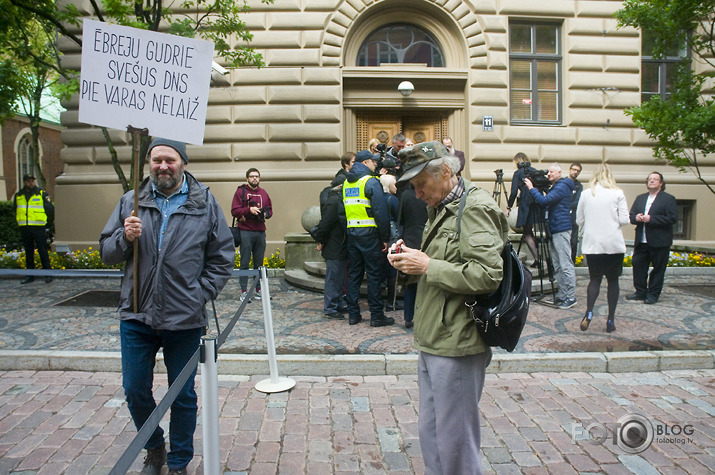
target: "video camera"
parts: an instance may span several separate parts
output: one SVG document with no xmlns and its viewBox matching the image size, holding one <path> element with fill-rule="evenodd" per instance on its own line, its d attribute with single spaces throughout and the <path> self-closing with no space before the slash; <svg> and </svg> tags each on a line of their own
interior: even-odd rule
<svg viewBox="0 0 715 475">
<path fill-rule="evenodd" d="M 528 178 L 537 189 L 542 193 L 546 193 L 551 186 L 551 183 L 547 176 L 549 170 L 539 170 L 532 167 L 529 161 L 517 164 L 519 168 L 524 168 L 525 178 Z"/>
<path fill-rule="evenodd" d="M 380 143 L 376 146 L 379 156 L 379 157 L 375 171 L 377 174 L 381 168 L 385 168 L 389 174 L 396 175 L 397 173 L 397 162 L 393 156 L 386 155 L 387 147 L 385 143 Z"/>
</svg>

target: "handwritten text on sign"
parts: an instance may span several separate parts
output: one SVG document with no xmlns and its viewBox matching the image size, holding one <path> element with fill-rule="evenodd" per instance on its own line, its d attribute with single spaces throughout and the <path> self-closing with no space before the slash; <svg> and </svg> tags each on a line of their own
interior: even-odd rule
<svg viewBox="0 0 715 475">
<path fill-rule="evenodd" d="M 208 97 L 214 43 L 208 41 L 192 39 L 89 20 L 84 20 L 79 117 L 80 122 L 123 130 L 130 125 L 137 128 L 148 128 L 150 135 L 183 141 L 194 144 L 202 144 Z"/>
</svg>

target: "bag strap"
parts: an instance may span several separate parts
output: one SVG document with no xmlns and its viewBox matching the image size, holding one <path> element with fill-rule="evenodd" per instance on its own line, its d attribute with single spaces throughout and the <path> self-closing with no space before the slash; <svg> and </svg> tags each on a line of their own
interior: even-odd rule
<svg viewBox="0 0 715 475">
<path fill-rule="evenodd" d="M 460 199 L 460 202 L 458 210 L 457 219 L 457 233 L 458 241 L 461 242 L 461 219 L 466 202 L 467 195 L 477 187 L 472 187 L 465 190 Z M 459 244 L 457 250 L 459 261 L 463 263 L 463 261 Z"/>
</svg>

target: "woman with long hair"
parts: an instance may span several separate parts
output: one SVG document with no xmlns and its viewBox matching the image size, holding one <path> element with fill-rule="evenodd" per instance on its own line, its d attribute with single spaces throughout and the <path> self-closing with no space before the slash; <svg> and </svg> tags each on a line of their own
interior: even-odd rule
<svg viewBox="0 0 715 475">
<path fill-rule="evenodd" d="M 582 331 L 587 331 L 593 316 L 593 309 L 600 290 L 601 280 L 605 276 L 607 280 L 607 291 L 608 313 L 606 332 L 610 333 L 615 330 L 615 312 L 619 294 L 619 285 L 618 280 L 622 273 L 624 255 L 626 247 L 621 227 L 629 223 L 629 214 L 624 193 L 617 185 L 607 164 L 602 162 L 597 168 L 590 182 L 590 189 L 583 192 L 577 208 L 577 223 L 581 228 L 583 236 L 582 249 L 587 261 L 590 280 L 587 289 L 587 309 L 580 325 Z"/>
<path fill-rule="evenodd" d="M 506 216 L 508 217 L 515 200 L 517 200 L 518 212 L 516 226 L 522 228 L 522 235 L 524 243 L 526 244 L 534 258 L 534 263 L 531 267 L 537 267 L 539 258 L 537 248 L 532 229 L 535 219 L 534 212 L 529 212 L 532 202 L 531 196 L 524 182 L 526 170 L 531 167 L 528 157 L 525 153 L 520 152 L 515 155 L 513 160 L 518 170 L 513 175 L 510 195 L 508 199 Z"/>
</svg>

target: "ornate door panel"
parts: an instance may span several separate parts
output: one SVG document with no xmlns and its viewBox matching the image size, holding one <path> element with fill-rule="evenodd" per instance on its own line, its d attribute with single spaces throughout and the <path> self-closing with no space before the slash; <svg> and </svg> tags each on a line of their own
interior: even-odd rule
<svg viewBox="0 0 715 475">
<path fill-rule="evenodd" d="M 387 144 L 388 148 L 392 143 L 392 137 L 401 131 L 401 126 L 400 119 L 389 122 L 385 121 L 373 122 L 368 122 L 367 128 L 368 134 L 367 133 L 368 141 L 373 138 L 377 138 L 381 142 Z M 365 142 L 365 147 L 368 145 Z"/>
<path fill-rule="evenodd" d="M 447 114 L 433 111 L 426 113 L 413 112 L 409 114 L 401 111 L 389 112 L 373 112 L 365 111 L 357 114 L 357 149 L 362 150 L 366 148 L 370 139 L 376 138 L 390 146 L 394 135 L 401 132 L 416 143 L 432 140 L 438 140 L 447 135 Z"/>
</svg>

